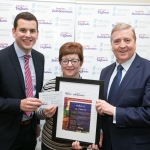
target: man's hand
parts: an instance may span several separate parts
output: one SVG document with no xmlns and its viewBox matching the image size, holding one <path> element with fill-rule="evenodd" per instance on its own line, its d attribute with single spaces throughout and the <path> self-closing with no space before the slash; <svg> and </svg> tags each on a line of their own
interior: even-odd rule
<svg viewBox="0 0 150 150">
<path fill-rule="evenodd" d="M 36 137 L 37 139 L 40 135 L 41 129 L 40 124 L 37 125 L 37 129 L 36 132 L 37 130 Z"/>
<path fill-rule="evenodd" d="M 57 107 L 58 106 L 51 105 L 53 106 L 49 106 L 43 109 L 45 110 L 43 110 L 45 117 L 46 115 L 49 119 L 50 118 L 55 114 Z"/>
<path fill-rule="evenodd" d="M 113 116 L 114 110 L 115 107 L 112 105 L 108 103 L 104 100 L 97 100 L 96 103 L 96 108 L 97 112 L 101 115 L 105 115 L 105 114 Z"/>
<path fill-rule="evenodd" d="M 25 112 L 32 112 L 36 110 L 39 106 L 41 106 L 42 103 L 41 100 L 40 100 L 36 98 L 27 98 L 22 100 L 21 99 L 20 108 L 21 110 Z"/>
</svg>

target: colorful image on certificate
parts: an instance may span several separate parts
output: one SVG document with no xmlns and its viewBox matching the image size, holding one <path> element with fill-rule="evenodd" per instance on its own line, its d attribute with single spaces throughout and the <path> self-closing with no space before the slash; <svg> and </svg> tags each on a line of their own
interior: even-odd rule
<svg viewBox="0 0 150 150">
<path fill-rule="evenodd" d="M 62 128 L 63 130 L 67 130 L 77 132 L 85 133 L 89 133 L 90 127 L 91 111 L 91 106 L 92 102 L 91 100 L 81 99 L 65 97 L 64 100 L 64 104 L 63 119 Z"/>
</svg>

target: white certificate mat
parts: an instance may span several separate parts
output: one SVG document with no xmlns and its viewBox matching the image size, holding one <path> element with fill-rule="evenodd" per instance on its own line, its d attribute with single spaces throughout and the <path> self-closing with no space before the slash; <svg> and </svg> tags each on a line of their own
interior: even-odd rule
<svg viewBox="0 0 150 150">
<path fill-rule="evenodd" d="M 96 131 L 100 131 L 100 125 L 99 125 L 97 120 L 98 116 L 97 112 L 95 108 L 96 100 L 100 98 L 102 98 L 103 92 L 103 81 L 90 80 L 80 79 L 73 79 L 60 77 L 56 77 L 56 90 L 63 91 L 62 107 L 59 107 L 57 113 L 55 138 L 73 141 L 77 140 L 84 143 L 96 143 L 97 139 L 98 136 L 99 138 L 99 132 Z"/>
</svg>

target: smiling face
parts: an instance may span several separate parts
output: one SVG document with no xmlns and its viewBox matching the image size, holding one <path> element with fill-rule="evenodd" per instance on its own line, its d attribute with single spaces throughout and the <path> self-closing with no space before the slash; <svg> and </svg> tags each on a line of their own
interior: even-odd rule
<svg viewBox="0 0 150 150">
<path fill-rule="evenodd" d="M 133 33 L 131 29 L 129 28 L 125 29 L 119 30 L 118 31 L 114 31 L 111 37 L 111 41 L 112 49 L 113 52 L 116 57 L 117 62 L 120 64 L 121 64 L 125 62 L 130 59 L 133 55 L 136 49 L 136 41 L 135 41 Z"/>
<path fill-rule="evenodd" d="M 63 73 L 63 77 L 74 78 L 78 78 L 79 74 L 79 71 L 82 64 L 82 62 L 78 61 L 77 64 L 73 65 L 72 64 L 70 61 L 69 62 L 68 64 L 64 65 L 62 61 L 60 61 L 61 68 Z M 79 58 L 77 54 L 69 54 L 64 56 L 63 55 L 62 60 L 80 60 L 79 59 Z"/>
<path fill-rule="evenodd" d="M 28 53 L 32 48 L 38 38 L 38 33 L 36 21 L 32 20 L 31 21 L 22 19 L 19 19 L 17 23 L 17 25 L 16 30 L 14 27 L 12 30 L 13 36 L 15 39 L 16 43 L 20 49 L 26 53 Z"/>
</svg>

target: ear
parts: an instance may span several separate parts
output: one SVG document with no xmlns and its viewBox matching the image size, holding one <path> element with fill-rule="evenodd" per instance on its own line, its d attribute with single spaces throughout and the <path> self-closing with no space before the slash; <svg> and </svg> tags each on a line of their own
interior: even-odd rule
<svg viewBox="0 0 150 150">
<path fill-rule="evenodd" d="M 12 34 L 15 39 L 15 32 L 16 32 L 15 28 L 12 28 Z"/>
<path fill-rule="evenodd" d="M 135 51 L 136 49 L 136 40 L 135 42 Z"/>
<path fill-rule="evenodd" d="M 37 32 L 37 38 L 35 39 L 38 39 L 39 33 L 39 29 Z"/>
<path fill-rule="evenodd" d="M 84 61 L 80 62 L 80 68 L 82 66 L 83 62 Z"/>
</svg>

